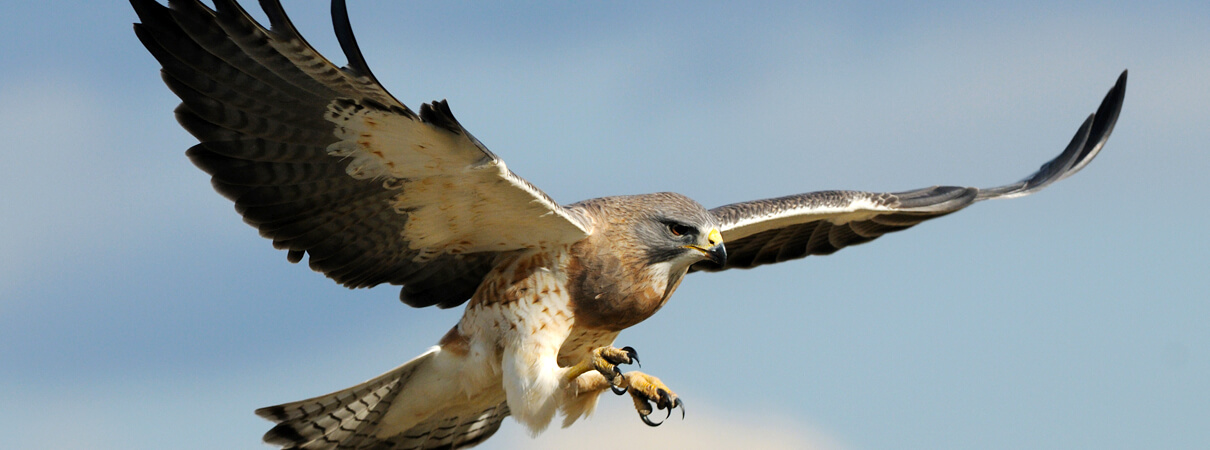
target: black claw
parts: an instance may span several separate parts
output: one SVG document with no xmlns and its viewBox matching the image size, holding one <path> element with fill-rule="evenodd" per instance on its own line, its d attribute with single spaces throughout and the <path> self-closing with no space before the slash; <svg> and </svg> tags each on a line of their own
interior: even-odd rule
<svg viewBox="0 0 1210 450">
<path fill-rule="evenodd" d="M 623 375 L 622 371 L 615 365 L 613 368 L 613 370 L 615 374 L 615 378 Z"/>
<path fill-rule="evenodd" d="M 622 350 L 626 352 L 631 361 L 641 368 L 641 364 L 637 355 L 637 351 L 633 348 L 628 346 L 622 348 Z"/>
<path fill-rule="evenodd" d="M 620 388 L 611 384 L 610 388 L 614 394 L 621 396 L 627 393 L 627 388 Z"/>
<path fill-rule="evenodd" d="M 671 407 L 673 408 L 679 407 L 681 409 L 682 413 L 682 420 L 684 420 L 685 416 L 685 410 L 683 401 L 679 398 L 677 398 L 674 403 L 675 404 Z M 671 410 L 671 408 L 670 407 L 670 409 L 669 414 Z"/>
<path fill-rule="evenodd" d="M 649 418 L 650 413 L 653 412 L 650 402 L 646 400 L 642 400 L 643 407 L 637 411 L 642 421 L 649 426 L 654 427 L 661 425 L 664 421 L 658 422 L 652 422 Z"/>
<path fill-rule="evenodd" d="M 643 422 L 649 426 L 654 427 L 656 427 L 662 424 L 664 422 L 653 422 L 647 417 L 649 416 L 639 413 L 640 417 Z"/>
<path fill-rule="evenodd" d="M 659 397 L 656 402 L 657 409 L 663 410 L 667 410 L 665 421 L 671 416 L 671 411 L 678 406 L 683 405 L 679 398 L 672 397 L 670 393 L 663 389 L 659 389 L 658 392 Z M 683 406 L 682 408 L 683 417 L 684 415 Z"/>
</svg>

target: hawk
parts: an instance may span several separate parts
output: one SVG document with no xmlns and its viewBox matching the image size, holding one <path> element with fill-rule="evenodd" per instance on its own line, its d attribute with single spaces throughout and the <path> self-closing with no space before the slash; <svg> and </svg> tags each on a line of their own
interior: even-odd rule
<svg viewBox="0 0 1210 450">
<path fill-rule="evenodd" d="M 687 273 L 752 267 L 833 252 L 960 210 L 980 200 L 1026 196 L 1079 171 L 1098 154 L 1112 131 L 1123 101 L 1127 73 L 1123 72 L 1096 112 L 1085 120 L 1063 152 L 1020 182 L 988 189 L 940 186 L 895 193 L 823 191 L 745 202 L 707 209 L 681 194 L 668 193 L 598 198 L 563 206 L 514 173 L 456 120 L 445 100 L 424 104 L 415 112 L 387 92 L 368 67 L 351 30 L 344 1 L 332 1 L 333 23 L 348 65 L 338 68 L 300 37 L 277 0 L 260 0 L 271 27 L 264 28 L 233 0 L 214 0 L 214 10 L 196 0 L 131 0 L 139 18 L 134 33 L 162 66 L 163 81 L 183 101 L 175 112 L 180 124 L 201 142 L 186 151 L 193 163 L 212 176 L 213 188 L 234 202 L 236 210 L 294 264 L 309 256 L 309 267 L 352 289 L 386 283 L 401 286 L 401 302 L 414 307 L 466 307 L 462 318 L 435 346 L 410 361 L 362 384 L 315 398 L 259 409 L 255 413 L 277 423 L 263 439 L 289 449 L 423 449 L 468 447 L 488 439 L 510 415 L 537 434 L 561 413 L 565 427 L 592 411 L 604 390 L 630 396 L 642 421 L 652 426 L 654 409 L 684 414 L 683 401 L 659 378 L 618 367 L 640 361 L 633 348 L 612 346 L 619 332 L 648 318 L 667 302 Z"/>
</svg>

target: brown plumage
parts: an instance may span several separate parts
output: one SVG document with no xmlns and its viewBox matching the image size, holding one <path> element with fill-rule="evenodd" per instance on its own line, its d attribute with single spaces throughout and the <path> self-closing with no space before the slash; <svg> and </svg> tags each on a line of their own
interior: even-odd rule
<svg viewBox="0 0 1210 450">
<path fill-rule="evenodd" d="M 593 234 L 569 247 L 572 257 L 568 270 L 572 307 L 578 326 L 619 332 L 648 318 L 663 306 L 682 279 L 684 272 L 674 270 L 665 274 L 663 265 L 651 263 L 662 258 L 651 254 L 651 242 L 658 242 L 666 231 L 666 223 L 669 217 L 707 231 L 718 227 L 714 217 L 695 201 L 677 193 L 658 193 L 646 195 L 600 198 L 571 205 L 593 219 Z M 674 245 L 662 250 L 680 253 L 682 249 Z"/>
<path fill-rule="evenodd" d="M 182 126 L 200 141 L 186 155 L 211 176 L 216 191 L 233 200 L 237 211 L 295 263 L 309 256 L 308 265 L 344 285 L 358 288 L 387 283 L 401 286 L 401 300 L 410 306 L 466 307 L 463 317 L 430 351 L 376 378 L 332 394 L 257 410 L 257 414 L 276 422 L 264 440 L 290 449 L 419 449 L 468 447 L 489 438 L 509 414 L 537 433 L 561 412 L 566 426 L 591 411 L 604 389 L 628 391 L 642 420 L 650 425 L 649 413 L 683 406 L 679 398 L 657 378 L 635 371 L 622 373 L 618 366 L 638 361 L 633 349 L 611 347 L 619 332 L 643 321 L 663 307 L 689 271 L 745 268 L 838 251 L 958 210 L 982 200 L 1028 195 L 1083 168 L 1101 150 L 1116 121 L 1124 97 L 1125 73 L 1059 156 L 1019 183 L 992 188 L 936 187 L 896 193 L 827 191 L 739 203 L 708 210 L 689 198 L 672 193 L 592 199 L 564 207 L 514 173 L 455 119 L 446 101 L 424 104 L 415 112 L 389 94 L 370 71 L 352 33 L 343 1 L 333 1 L 334 26 L 349 66 L 337 67 L 305 43 L 276 0 L 260 1 L 272 28 L 262 27 L 232 0 L 215 0 L 216 11 L 195 0 L 171 0 L 167 8 L 151 0 L 131 0 L 142 22 L 134 26 L 137 36 L 162 66 L 163 80 L 183 102 L 175 111 Z"/>
</svg>

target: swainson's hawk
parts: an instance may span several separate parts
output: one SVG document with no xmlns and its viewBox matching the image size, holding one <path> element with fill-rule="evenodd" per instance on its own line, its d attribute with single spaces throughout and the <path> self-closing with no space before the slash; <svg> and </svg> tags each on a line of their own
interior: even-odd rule
<svg viewBox="0 0 1210 450">
<path fill-rule="evenodd" d="M 617 366 L 638 361 L 634 349 L 612 347 L 618 333 L 659 311 L 688 272 L 744 268 L 834 252 L 962 209 L 980 200 L 1025 196 L 1079 171 L 1098 154 L 1111 132 L 1121 108 L 1126 82 L 1125 72 L 1061 154 L 1018 183 L 988 189 L 942 186 L 895 193 L 824 191 L 739 203 L 707 210 L 690 198 L 674 193 L 598 198 L 562 206 L 514 173 L 456 120 L 445 101 L 423 104 L 416 113 L 387 92 L 370 72 L 353 36 L 343 1 L 333 1 L 334 26 L 349 65 L 338 68 L 305 42 L 276 0 L 260 1 L 272 27 L 265 29 L 232 0 L 215 0 L 217 12 L 195 0 L 171 0 L 167 8 L 151 0 L 131 0 L 142 23 L 134 25 L 138 38 L 162 65 L 163 80 L 183 102 L 175 111 L 180 124 L 200 141 L 186 155 L 211 176 L 215 189 L 235 202 L 236 210 L 295 263 L 309 255 L 309 266 L 348 287 L 367 287 L 387 283 L 402 286 L 401 300 L 409 306 L 450 308 L 467 303 L 462 319 L 436 345 L 418 357 L 367 382 L 330 394 L 255 411 L 276 423 L 264 440 L 290 449 L 419 449 L 467 447 L 489 438 L 509 414 L 537 433 L 561 412 L 566 426 L 591 411 L 604 389 L 630 394 L 644 423 L 655 407 L 670 413 L 683 403 L 661 380 L 637 371 L 622 372 Z"/>
</svg>

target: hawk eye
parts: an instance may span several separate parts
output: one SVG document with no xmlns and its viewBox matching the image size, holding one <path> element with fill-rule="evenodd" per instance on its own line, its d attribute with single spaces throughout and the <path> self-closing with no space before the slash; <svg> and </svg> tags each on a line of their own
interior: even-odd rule
<svg viewBox="0 0 1210 450">
<path fill-rule="evenodd" d="M 675 223 L 669 223 L 668 226 L 669 231 L 675 236 L 681 236 L 690 234 L 694 232 L 693 228 L 683 224 Z"/>
</svg>

